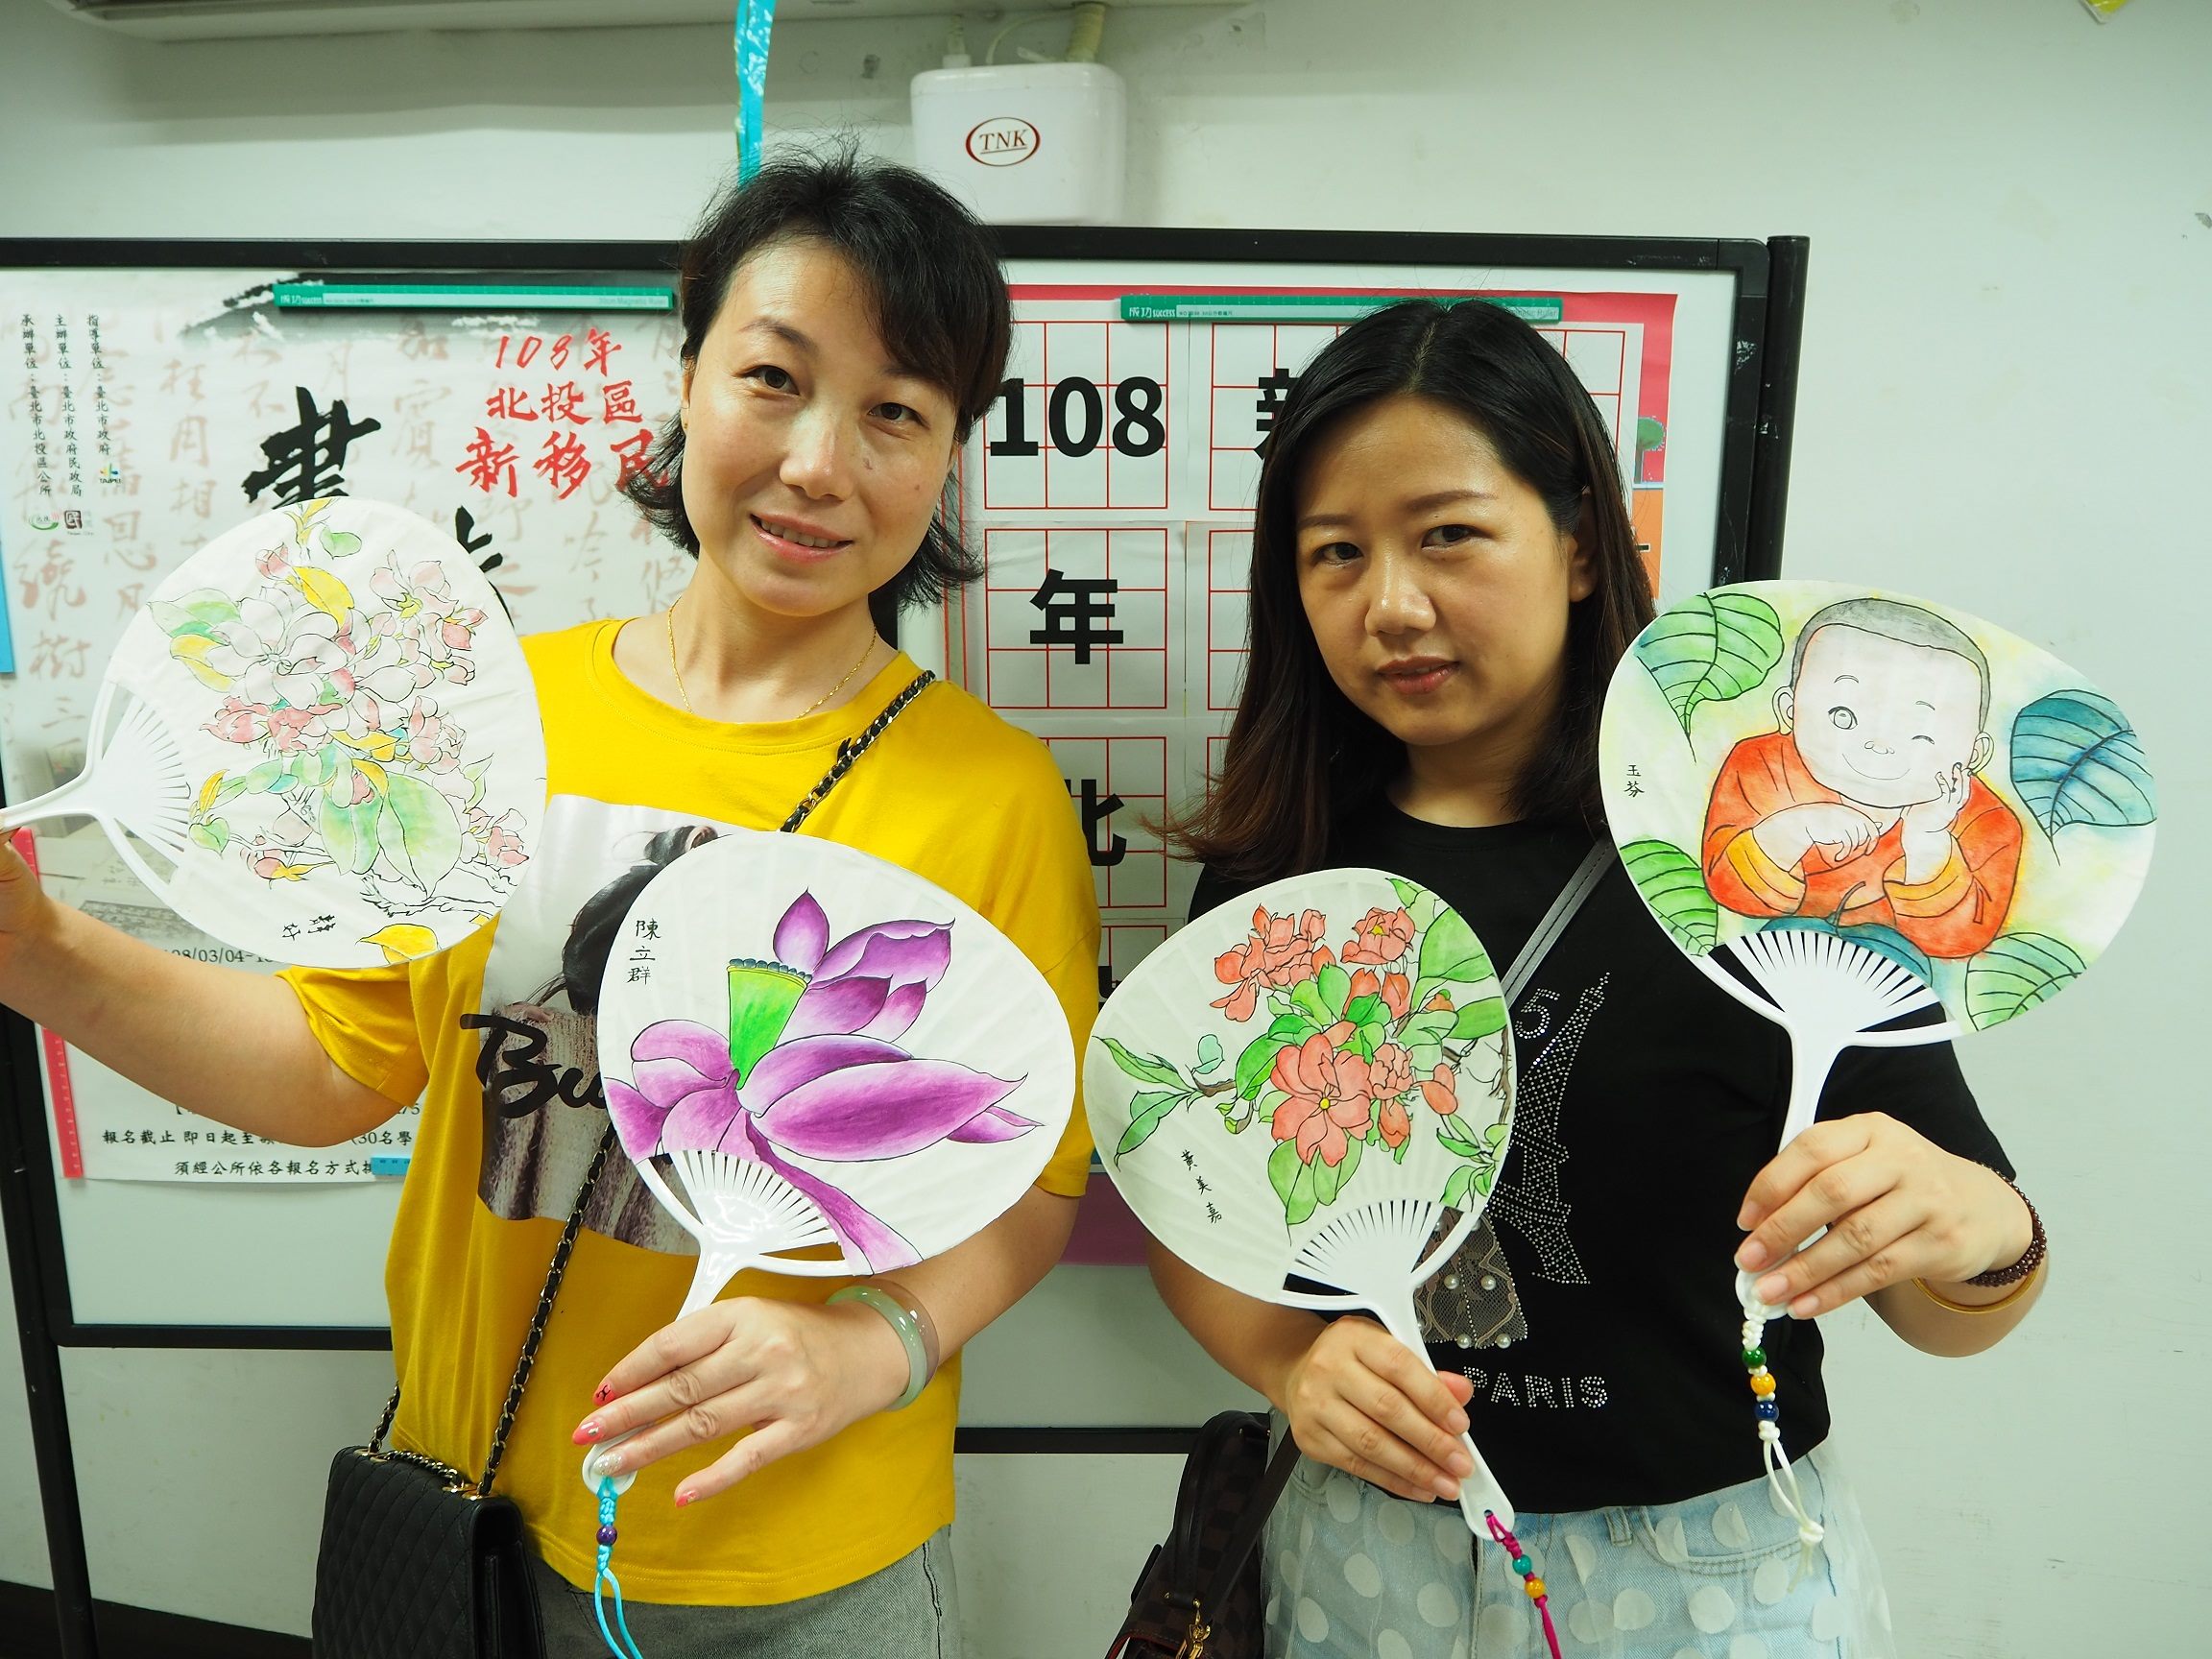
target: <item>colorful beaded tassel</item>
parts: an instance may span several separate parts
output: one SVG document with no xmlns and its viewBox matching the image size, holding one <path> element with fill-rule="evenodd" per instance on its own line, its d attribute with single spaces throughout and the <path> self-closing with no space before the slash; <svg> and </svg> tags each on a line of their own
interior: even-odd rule
<svg viewBox="0 0 2212 1659">
<path fill-rule="evenodd" d="M 1796 1523 L 1801 1545 L 1800 1574 L 1811 1566 L 1814 1551 L 1824 1538 L 1824 1527 L 1807 1513 L 1798 1481 L 1782 1446 L 1775 1379 L 1768 1368 L 1763 1343 L 1765 1321 L 1747 1305 L 1742 1332 L 1742 1359 L 1746 1369 L 1768 1481 L 1777 1501 Z"/>
<path fill-rule="evenodd" d="M 1485 1511 L 1485 1518 L 1491 1536 L 1509 1553 L 1513 1570 L 1522 1577 L 1524 1589 L 1539 1613 L 1551 1659 L 1561 1659 L 1561 1651 L 1549 1607 L 1549 1598 L 1545 1581 L 1535 1575 L 1532 1561 L 1512 1532 L 1500 1522 L 1495 1513 Z"/>
<path fill-rule="evenodd" d="M 603 1477 L 598 1480 L 599 1525 L 596 1534 L 596 1568 L 593 1585 L 594 1609 L 602 1638 L 616 1659 L 642 1659 L 627 1627 L 620 1586 L 610 1565 L 617 1534 L 615 1524 L 617 1494 L 613 1477 Z M 610 1630 L 605 1601 L 611 1596 L 614 1610 L 614 1627 Z"/>
</svg>

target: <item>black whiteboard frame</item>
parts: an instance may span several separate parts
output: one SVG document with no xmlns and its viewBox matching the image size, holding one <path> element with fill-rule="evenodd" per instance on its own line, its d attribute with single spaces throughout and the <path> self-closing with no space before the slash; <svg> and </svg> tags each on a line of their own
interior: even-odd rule
<svg viewBox="0 0 2212 1659">
<path fill-rule="evenodd" d="M 1779 575 L 1810 244 L 1805 238 L 1719 239 L 1180 228 L 1000 227 L 995 231 L 1001 258 L 1027 260 L 1407 265 L 1732 275 L 1734 349 L 1725 391 L 1712 585 Z M 35 1029 L 13 1011 L 0 1012 L 0 1194 L 64 1652 L 73 1657 L 96 1652 L 59 1351 L 62 1348 L 388 1351 L 389 1327 L 197 1326 L 79 1323 L 71 1296 Z M 435 274 L 554 275 L 675 273 L 679 246 L 666 242 L 501 242 L 0 238 L 0 270 L 234 268 L 386 280 Z M 969 1453 L 1177 1453 L 1189 1446 L 1190 1428 L 972 1428 L 957 1431 L 956 1450 Z"/>
<path fill-rule="evenodd" d="M 1001 227 L 995 233 L 1005 260 L 1351 264 L 1714 274 L 1735 276 L 1734 356 L 1726 388 L 1712 585 L 1779 575 L 1809 244 L 1802 236 L 1757 240 L 1175 228 Z M 558 275 L 666 273 L 673 284 L 679 245 L 666 242 L 299 242 L 246 240 L 0 239 L 0 269 L 276 269 L 372 281 L 435 274 Z M 35 1305 L 47 1338 L 60 1347 L 375 1351 L 391 1346 L 387 1327 L 343 1326 L 90 1324 L 78 1321 L 69 1286 L 54 1167 L 46 1150 L 45 1101 L 32 1029 L 11 1012 L 6 1018 L 0 1109 L 10 1119 L 10 1140 L 27 1156 L 8 1159 L 0 1190 L 11 1211 L 25 1211 L 35 1244 Z M 25 1289 L 17 1259 L 17 1300 Z"/>
</svg>

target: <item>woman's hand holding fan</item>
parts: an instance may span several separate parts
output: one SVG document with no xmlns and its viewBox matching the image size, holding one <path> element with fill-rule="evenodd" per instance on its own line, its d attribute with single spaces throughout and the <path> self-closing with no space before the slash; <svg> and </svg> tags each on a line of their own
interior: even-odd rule
<svg viewBox="0 0 2212 1659">
<path fill-rule="evenodd" d="M 1760 1332 L 1787 1310 L 1761 1297 L 1762 1284 L 1812 1313 L 1875 1286 L 1864 1258 L 1896 1241 L 1939 1273 L 1985 1256 L 1991 1239 L 1926 1237 L 1947 1173 L 1942 1154 L 1908 1130 L 1874 1146 L 1869 1125 L 1813 1124 L 1826 1077 L 1844 1046 L 1904 1046 L 1971 1035 L 2040 1005 L 2080 978 L 2127 918 L 2148 868 L 2156 813 L 2152 777 L 2136 731 L 2119 707 L 2049 654 L 1977 618 L 1909 598 L 1814 583 L 1764 582 L 1714 589 L 1666 611 L 1640 634 L 1610 685 L 1600 736 L 1600 778 L 1610 828 L 1638 891 L 1675 944 L 1718 988 L 1789 1032 L 1792 1074 L 1775 1159 L 1747 1198 L 1741 1222 L 1759 1231 L 1757 1264 L 1736 1274 L 1760 1435 L 1777 1490 L 1793 1503 Z M 1848 1215 L 1862 1238 L 1817 1242 L 1786 1270 L 1778 1253 L 1817 1226 Z M 2018 1232 L 2025 1207 L 1978 1206 Z"/>
<path fill-rule="evenodd" d="M 699 1262 L 677 1321 L 707 1308 L 746 1268 L 812 1277 L 882 1274 L 952 1249 L 1015 1205 L 1049 1161 L 1072 1110 L 1074 1069 L 1066 1018 L 1044 976 L 985 918 L 929 882 L 865 854 L 810 836 L 730 830 L 669 864 L 635 900 L 610 960 L 598 1015 L 598 1045 L 611 1118 L 641 1180 L 699 1244 Z"/>
<path fill-rule="evenodd" d="M 1132 972 L 1102 1010 L 1085 1063 L 1085 1096 L 1094 1138 L 1120 1190 L 1148 1230 L 1192 1268 L 1255 1299 L 1319 1310 L 1371 1312 L 1399 1343 L 1428 1364 L 1412 1293 L 1454 1251 L 1479 1215 L 1505 1155 L 1513 1075 L 1507 1017 L 1488 957 L 1462 919 L 1425 889 L 1376 871 L 1345 868 L 1280 881 L 1195 920 Z M 1479 1536 L 1492 1517 L 1509 1528 L 1514 1511 L 1471 1441 L 1462 1442 L 1475 1469 L 1461 1484 L 1461 1508 Z"/>
</svg>

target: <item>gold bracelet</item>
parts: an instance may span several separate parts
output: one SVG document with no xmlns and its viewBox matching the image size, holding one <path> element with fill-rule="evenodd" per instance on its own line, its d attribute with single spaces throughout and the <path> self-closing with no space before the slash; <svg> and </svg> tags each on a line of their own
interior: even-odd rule
<svg viewBox="0 0 2212 1659">
<path fill-rule="evenodd" d="M 2006 1294 L 1990 1302 L 1979 1304 L 1960 1303 L 1945 1296 L 1935 1289 L 1922 1278 L 1915 1277 L 1911 1281 L 1924 1296 L 1948 1311 L 1968 1315 L 1980 1315 L 1999 1311 L 2018 1302 L 2041 1279 L 2043 1264 L 2039 1262 L 2035 1270 L 2008 1289 Z"/>
</svg>

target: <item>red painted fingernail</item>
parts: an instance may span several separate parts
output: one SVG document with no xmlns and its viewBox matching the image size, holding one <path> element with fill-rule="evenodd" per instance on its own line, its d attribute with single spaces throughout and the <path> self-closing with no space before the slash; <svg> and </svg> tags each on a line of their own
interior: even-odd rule
<svg viewBox="0 0 2212 1659">
<path fill-rule="evenodd" d="M 576 1430 L 572 1437 L 576 1444 L 589 1444 L 600 1438 L 603 1431 L 601 1427 L 595 1420 L 588 1420 Z"/>
<path fill-rule="evenodd" d="M 595 1391 L 593 1397 L 595 1405 L 605 1405 L 612 1399 L 613 1391 L 611 1384 L 603 1382 Z"/>
<path fill-rule="evenodd" d="M 675 1503 L 678 1508 L 687 1506 L 695 1501 L 696 1494 L 689 1492 L 679 1492 L 675 1499 Z"/>
</svg>

